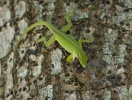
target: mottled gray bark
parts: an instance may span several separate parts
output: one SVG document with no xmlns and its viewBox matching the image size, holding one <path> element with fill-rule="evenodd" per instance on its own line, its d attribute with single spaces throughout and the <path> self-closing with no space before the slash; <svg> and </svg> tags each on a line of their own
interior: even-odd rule
<svg viewBox="0 0 132 100">
<path fill-rule="evenodd" d="M 132 0 L 72 0 L 68 1 L 56 0 L 1 0 L 0 3 L 0 70 L 0 100 L 67 100 L 132 100 L 132 34 Z M 42 20 L 44 20 L 52 23 L 59 28 L 67 24 L 65 20 L 65 13 L 72 11 L 75 6 L 79 5 L 78 6 L 75 13 L 71 18 L 73 25 L 69 30 L 69 34 L 75 37 L 75 39 L 94 37 L 94 41 L 91 43 L 83 43 L 83 50 L 85 50 L 89 59 L 87 66 L 87 68 L 83 69 L 76 58 L 71 64 L 66 62 L 66 58 L 70 54 L 66 51 L 56 42 L 48 48 L 45 47 L 43 43 L 37 43 L 36 40 L 41 36 L 46 36 L 47 39 L 53 34 L 44 26 L 40 26 L 35 28 L 28 33 L 21 42 L 17 51 L 18 52 L 15 58 L 16 62 L 14 66 L 13 61 L 13 49 L 15 44 L 24 30 L 30 25 L 35 22 Z"/>
</svg>

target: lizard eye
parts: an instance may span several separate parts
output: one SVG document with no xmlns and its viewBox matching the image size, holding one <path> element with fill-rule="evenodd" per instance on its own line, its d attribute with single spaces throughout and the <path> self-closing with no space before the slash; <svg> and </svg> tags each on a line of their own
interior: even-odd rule
<svg viewBox="0 0 132 100">
<path fill-rule="evenodd" d="M 79 53 L 78 57 L 82 56 L 80 55 Z"/>
</svg>

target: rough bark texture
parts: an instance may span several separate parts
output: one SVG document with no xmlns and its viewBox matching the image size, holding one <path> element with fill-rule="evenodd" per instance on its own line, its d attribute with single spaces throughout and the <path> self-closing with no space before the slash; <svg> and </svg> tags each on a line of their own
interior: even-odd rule
<svg viewBox="0 0 132 100">
<path fill-rule="evenodd" d="M 132 34 L 132 0 L 62 0 L 0 0 L 0 100 L 67 100 L 132 100 Z M 47 39 L 53 34 L 44 26 L 37 27 L 29 32 L 28 33 L 21 42 L 18 49 L 16 57 L 16 63 L 17 64 L 13 65 L 13 48 L 20 35 L 28 26 L 37 21 L 44 20 L 52 23 L 59 28 L 67 24 L 65 20 L 65 13 L 72 11 L 75 6 L 79 5 L 78 6 L 75 13 L 71 18 L 73 25 L 68 33 L 73 36 L 77 39 L 82 38 L 88 38 L 93 35 L 94 41 L 91 43 L 83 43 L 83 50 L 85 50 L 89 59 L 88 64 L 86 69 L 82 68 L 77 59 L 76 59 L 70 64 L 66 63 L 66 59 L 69 54 L 56 42 L 48 48 L 45 47 L 43 43 L 37 43 L 36 40 L 41 36 L 46 36 Z"/>
</svg>

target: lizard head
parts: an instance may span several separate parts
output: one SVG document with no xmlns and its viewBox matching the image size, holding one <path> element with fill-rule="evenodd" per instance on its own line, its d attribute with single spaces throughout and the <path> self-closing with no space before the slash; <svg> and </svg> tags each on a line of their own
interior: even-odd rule
<svg viewBox="0 0 132 100">
<path fill-rule="evenodd" d="M 85 52 L 84 52 L 78 55 L 78 57 L 79 61 L 84 68 L 86 68 L 88 57 L 87 57 Z"/>
</svg>

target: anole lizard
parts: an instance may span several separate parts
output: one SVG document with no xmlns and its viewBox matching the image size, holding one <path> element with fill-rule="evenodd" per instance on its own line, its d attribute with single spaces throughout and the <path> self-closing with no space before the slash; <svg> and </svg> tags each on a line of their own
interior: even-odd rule
<svg viewBox="0 0 132 100">
<path fill-rule="evenodd" d="M 79 61 L 84 68 L 86 68 L 88 58 L 82 48 L 82 42 L 91 42 L 93 41 L 93 37 L 91 40 L 87 40 L 79 39 L 78 42 L 70 35 L 66 34 L 66 33 L 72 25 L 72 23 L 70 19 L 70 15 L 71 17 L 72 15 L 74 12 L 74 11 L 66 14 L 66 21 L 69 23 L 60 29 L 57 28 L 57 27 L 50 23 L 46 21 L 40 21 L 33 24 L 26 29 L 22 34 L 16 44 L 14 48 L 14 56 L 15 58 L 16 51 L 18 48 L 18 46 L 20 42 L 24 36 L 28 32 L 35 27 L 41 25 L 45 25 L 53 34 L 47 42 L 47 39 L 44 37 L 43 37 L 36 41 L 38 42 L 43 41 L 46 47 L 49 47 L 55 40 L 58 41 L 59 44 L 66 50 L 70 53 L 71 53 L 67 58 L 67 60 L 68 62 L 72 62 L 73 61 L 75 57 L 79 59 Z"/>
</svg>

